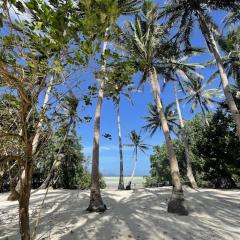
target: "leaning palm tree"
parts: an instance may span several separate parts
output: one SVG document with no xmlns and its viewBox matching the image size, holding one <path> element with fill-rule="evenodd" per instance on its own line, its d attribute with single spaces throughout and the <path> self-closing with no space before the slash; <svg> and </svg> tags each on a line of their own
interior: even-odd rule
<svg viewBox="0 0 240 240">
<path fill-rule="evenodd" d="M 229 32 L 226 36 L 222 36 L 218 41 L 218 43 L 223 53 L 225 54 L 222 59 L 223 59 L 223 65 L 228 77 L 232 77 L 235 81 L 235 85 L 233 87 L 232 85 L 232 90 L 238 95 L 240 91 L 240 27 L 234 31 Z M 219 71 L 215 71 L 211 76 L 209 80 L 210 82 L 214 79 L 219 75 Z M 216 61 L 214 60 L 209 62 L 208 61 L 207 65 L 211 65 L 216 63 Z"/>
<path fill-rule="evenodd" d="M 167 21 L 170 26 L 178 25 L 179 29 L 175 37 L 178 40 L 186 45 L 186 48 L 191 48 L 190 38 L 194 25 L 196 17 L 199 24 L 200 29 L 207 44 L 210 53 L 212 53 L 216 61 L 217 68 L 218 68 L 227 104 L 229 109 L 236 124 L 237 133 L 240 139 L 240 114 L 232 94 L 230 87 L 229 80 L 223 65 L 223 60 L 217 45 L 216 36 L 219 37 L 220 34 L 216 25 L 213 21 L 210 15 L 208 14 L 209 10 L 215 10 L 220 9 L 229 11 L 233 13 L 239 13 L 240 9 L 240 2 L 236 0 L 231 1 L 227 0 L 215 1 L 217 0 L 168 0 L 167 3 L 162 10 L 161 16 L 167 18 Z"/>
<path fill-rule="evenodd" d="M 208 85 L 207 83 L 203 83 L 203 79 L 201 78 L 192 78 L 192 79 L 188 81 L 184 81 L 184 87 L 187 94 L 187 96 L 183 98 L 186 102 L 187 104 L 191 103 L 191 110 L 189 110 L 193 113 L 198 105 L 200 106 L 203 116 L 207 126 L 209 126 L 209 123 L 206 114 L 209 110 L 209 106 L 214 105 L 212 104 L 217 103 L 219 102 L 214 99 L 217 98 L 222 97 L 221 91 L 220 90 L 216 88 L 208 89 Z"/>
<path fill-rule="evenodd" d="M 175 103 L 178 117 L 179 121 L 179 132 L 178 136 L 184 144 L 184 150 L 186 162 L 187 170 L 187 176 L 192 187 L 192 188 L 197 189 L 197 184 L 193 174 L 191 159 L 189 149 L 189 137 L 185 129 L 184 123 L 180 106 L 180 102 L 178 96 L 178 87 L 184 92 L 183 84 L 184 80 L 192 79 L 197 77 L 202 78 L 202 75 L 195 70 L 198 68 L 203 68 L 204 66 L 198 63 L 189 63 L 189 58 L 202 52 L 204 50 L 197 48 L 193 48 L 186 50 L 180 48 L 176 50 L 174 56 L 172 57 L 172 61 L 176 62 L 176 67 L 170 69 L 166 72 L 165 77 L 165 82 L 164 87 L 169 81 L 173 81 L 174 91 Z"/>
<path fill-rule="evenodd" d="M 49 187 L 51 183 L 52 183 L 56 182 L 57 176 L 57 168 L 59 161 L 59 156 L 65 144 L 70 131 L 73 128 L 75 128 L 78 117 L 77 109 L 79 104 L 79 100 L 70 90 L 69 94 L 64 96 L 62 100 L 63 101 L 63 105 L 61 108 L 62 112 L 58 113 L 56 113 L 56 115 L 59 120 L 61 124 L 61 128 L 63 129 L 63 136 L 64 136 L 60 144 L 56 157 L 46 178 L 39 188 L 40 189 L 45 189 Z"/>
<path fill-rule="evenodd" d="M 173 188 L 173 193 L 168 205 L 168 211 L 183 214 L 188 214 L 182 203 L 183 198 L 183 192 L 177 160 L 170 134 L 169 126 L 162 106 L 160 95 L 160 88 L 158 80 L 158 73 L 163 73 L 168 68 L 169 68 L 176 64 L 171 62 L 171 48 L 175 47 L 165 40 L 166 29 L 164 27 L 157 24 L 159 16 L 158 12 L 158 8 L 146 1 L 143 8 L 142 15 L 137 15 L 135 18 L 135 24 L 129 22 L 125 31 L 122 35 L 121 43 L 121 47 L 128 53 L 129 57 L 138 69 L 144 73 L 141 83 L 149 79 L 152 89 L 163 131 L 166 141 L 166 145 L 168 150 L 171 172 Z"/>
<path fill-rule="evenodd" d="M 86 15 L 86 25 L 90 24 L 90 33 L 94 28 L 94 34 L 99 34 L 99 36 L 103 35 L 102 41 L 101 58 L 101 77 L 98 90 L 98 94 L 94 120 L 94 135 L 93 139 L 92 160 L 91 182 L 90 201 L 87 211 L 98 211 L 102 212 L 106 210 L 106 206 L 103 202 L 100 191 L 99 170 L 99 150 L 100 128 L 100 124 L 102 105 L 104 97 L 104 91 L 107 80 L 107 74 L 106 70 L 107 62 L 107 54 L 106 54 L 111 31 L 113 31 L 117 20 L 121 15 L 132 14 L 138 11 L 141 4 L 143 0 L 121 0 L 99 1 L 91 0 L 91 2 L 87 1 L 80 1 L 80 7 Z M 95 20 L 100 20 L 99 24 L 96 24 Z"/>
<path fill-rule="evenodd" d="M 126 187 L 126 190 L 131 190 L 131 185 L 135 174 L 137 163 L 138 158 L 138 154 L 139 150 L 145 153 L 145 150 L 149 149 L 149 147 L 150 145 L 143 143 L 143 140 L 141 138 L 141 134 L 139 134 L 134 130 L 133 129 L 129 135 L 129 140 L 130 138 L 131 142 L 130 144 L 123 144 L 126 146 L 135 148 L 134 149 L 134 153 L 133 151 L 135 158 L 134 165 L 132 173 L 129 181 Z"/>
<path fill-rule="evenodd" d="M 187 168 L 187 176 L 191 185 L 194 189 L 198 188 L 197 183 L 193 174 L 191 156 L 190 158 L 189 145 L 189 137 L 186 132 L 185 130 L 185 126 L 180 106 L 180 102 L 178 96 L 178 88 L 177 83 L 174 79 L 173 83 L 174 85 L 174 90 L 175 102 L 178 115 L 178 117 L 180 125 L 180 137 L 183 142 L 184 146 L 184 150 Z M 178 84 L 179 82 L 182 88 L 181 82 L 182 81 L 178 81 Z"/>
</svg>

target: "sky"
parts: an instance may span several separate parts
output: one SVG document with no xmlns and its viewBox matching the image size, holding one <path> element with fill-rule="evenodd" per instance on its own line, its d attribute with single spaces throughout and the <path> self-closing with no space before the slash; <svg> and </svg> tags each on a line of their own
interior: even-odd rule
<svg viewBox="0 0 240 240">
<path fill-rule="evenodd" d="M 119 156 L 118 143 L 117 120 L 116 110 L 113 104 L 110 100 L 105 99 L 102 106 L 101 125 L 101 135 L 107 133 L 112 134 L 112 141 L 101 136 L 100 143 L 100 172 L 105 176 L 119 176 Z M 122 97 L 120 108 L 121 119 L 122 139 L 124 145 L 130 143 L 128 134 L 133 130 L 135 130 L 139 133 L 145 124 L 144 119 L 147 115 L 147 104 L 153 103 L 153 99 L 150 85 L 146 82 L 144 89 L 141 93 L 133 93 L 132 96 L 133 106 L 127 98 Z M 148 133 L 141 132 L 144 143 L 151 145 L 150 149 L 143 153 L 139 153 L 136 171 L 136 175 L 141 176 L 149 175 L 150 165 L 150 155 L 154 153 L 152 147 L 164 143 L 164 137 L 162 132 L 159 129 L 154 136 L 150 137 Z M 81 144 L 83 145 L 84 153 L 89 163 L 88 167 L 91 169 L 91 162 L 93 135 L 93 120 L 89 123 L 82 123 L 77 125 L 76 129 L 78 134 L 81 138 Z M 133 149 L 125 146 L 123 150 L 124 166 L 124 176 L 130 176 L 133 168 Z M 84 81 L 83 85 L 90 82 L 94 83 L 95 79 L 92 72 L 96 68 L 96 64 L 92 61 L 88 68 L 80 72 L 75 78 L 81 81 Z M 192 35 L 192 45 L 198 47 L 205 47 L 205 42 L 201 34 L 198 29 L 197 24 L 195 24 L 196 27 Z M 166 105 L 174 101 L 173 88 L 172 84 L 169 83 L 162 94 L 163 103 Z M 92 106 L 87 107 L 84 111 L 80 110 L 79 112 L 80 116 L 89 116 L 94 117 L 96 104 L 96 98 L 93 102 Z M 207 52 L 191 59 L 192 62 L 203 63 L 212 58 Z M 184 119 L 190 119 L 194 116 L 190 112 L 190 106 L 182 104 L 181 107 Z M 210 13 L 217 24 L 222 27 L 221 21 L 224 15 L 223 12 Z M 206 79 L 216 70 L 212 68 L 210 69 L 205 69 L 200 71 Z M 118 21 L 118 25 L 123 25 L 126 20 L 126 17 L 121 17 Z M 134 81 L 137 85 L 141 74 L 135 74 Z M 155 0 L 155 3 L 162 5 L 165 2 L 162 0 Z M 219 81 L 215 81 L 214 87 L 219 85 Z M 164 79 L 159 78 L 160 83 L 161 85 Z M 182 96 L 180 92 L 179 94 L 180 98 Z M 201 111 L 198 108 L 196 112 Z"/>
<path fill-rule="evenodd" d="M 104 137 L 101 137 L 100 142 L 100 171 L 105 176 L 119 176 L 119 155 L 118 144 L 117 121 L 116 109 L 111 101 L 105 99 L 102 107 L 101 124 L 101 134 L 110 133 L 112 136 L 112 140 L 105 139 Z M 145 125 L 144 118 L 147 114 L 147 104 L 153 102 L 152 92 L 149 84 L 147 82 L 142 93 L 132 93 L 132 97 L 134 105 L 131 105 L 130 102 L 122 97 L 120 109 L 121 119 L 122 136 L 123 144 L 131 143 L 130 142 L 128 135 L 133 129 L 140 133 L 141 128 Z M 91 123 L 78 125 L 77 130 L 82 139 L 82 143 L 84 147 L 85 156 L 91 159 L 93 135 L 93 120 Z M 139 153 L 136 171 L 136 175 L 141 176 L 149 175 L 150 167 L 150 155 L 154 153 L 152 147 L 145 153 Z M 124 176 L 130 176 L 133 168 L 133 149 L 125 146 L 123 150 L 124 164 Z M 150 144 L 152 146 L 162 144 L 164 143 L 164 137 L 162 132 L 159 129 L 154 136 L 150 137 L 148 133 L 142 133 L 142 138 L 146 144 Z M 172 84 L 169 84 L 161 95 L 164 100 L 164 105 L 165 105 L 174 101 L 173 88 Z M 192 36 L 192 42 L 194 46 L 201 47 L 205 47 L 205 43 L 199 31 L 196 27 Z M 190 112 L 190 107 L 182 104 L 181 108 L 184 119 L 191 119 L 193 115 Z M 200 62 L 202 63 L 208 61 L 212 57 L 207 53 L 200 56 L 192 58 L 192 62 Z M 88 80 L 92 80 L 93 77 L 90 70 L 80 74 L 82 79 Z M 214 20 L 219 24 L 224 13 L 219 12 L 213 13 Z M 88 108 L 85 113 L 94 116 L 96 103 L 94 100 L 92 107 Z M 204 69 L 203 74 L 206 79 L 213 73 L 214 68 L 209 69 Z M 138 82 L 140 76 L 138 73 L 134 78 L 134 82 Z M 126 19 L 122 18 L 118 21 L 121 25 Z M 161 3 L 163 1 L 156 1 L 157 3 Z M 160 78 L 160 84 L 162 84 L 162 79 Z M 218 85 L 217 80 L 215 85 Z M 200 111 L 198 108 L 196 112 Z"/>
</svg>

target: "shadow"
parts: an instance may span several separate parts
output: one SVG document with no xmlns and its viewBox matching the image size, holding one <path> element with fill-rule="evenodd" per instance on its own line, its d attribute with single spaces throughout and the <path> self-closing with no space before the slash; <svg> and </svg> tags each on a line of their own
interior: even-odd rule
<svg viewBox="0 0 240 240">
<path fill-rule="evenodd" d="M 101 240 L 120 239 L 124 240 L 129 239 L 139 239 L 137 240 L 154 239 L 158 240 L 165 239 L 190 240 L 207 239 L 216 240 L 239 239 L 240 233 L 239 225 L 240 223 L 240 190 L 225 190 L 203 189 L 196 191 L 185 186 L 185 204 L 189 208 L 190 212 L 189 216 L 179 216 L 167 213 L 167 203 L 171 195 L 171 187 L 160 187 L 162 188 L 142 189 L 138 189 L 129 191 L 103 190 L 102 195 L 104 201 L 108 208 L 107 212 L 101 213 L 88 213 L 85 210 L 89 202 L 89 191 L 69 190 L 50 190 L 43 209 L 40 223 L 37 232 L 37 239 L 86 240 L 91 239 Z M 17 203 L 11 203 L 3 201 L 0 206 L 1 217 L 0 239 L 19 239 L 17 219 Z M 32 195 L 31 199 L 30 212 L 32 223 L 36 218 L 36 214 L 46 191 L 40 190 Z"/>
</svg>

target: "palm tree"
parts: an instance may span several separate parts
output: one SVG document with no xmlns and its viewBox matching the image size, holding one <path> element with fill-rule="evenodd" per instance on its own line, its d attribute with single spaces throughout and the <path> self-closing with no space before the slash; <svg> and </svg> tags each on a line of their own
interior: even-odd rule
<svg viewBox="0 0 240 240">
<path fill-rule="evenodd" d="M 229 32 L 227 36 L 224 37 L 224 36 L 219 39 L 218 42 L 222 52 L 224 52 L 225 56 L 223 56 L 223 65 L 228 77 L 232 77 L 236 82 L 235 86 L 231 89 L 235 90 L 236 94 L 240 91 L 240 39 L 240 27 L 234 31 Z M 219 71 L 215 71 L 217 72 L 213 73 L 209 80 L 210 81 L 217 77 L 219 73 Z M 210 65 L 215 64 L 216 61 L 211 61 L 206 65 Z"/>
<path fill-rule="evenodd" d="M 144 74 L 140 84 L 149 79 L 152 88 L 153 94 L 157 107 L 164 135 L 165 135 L 166 143 L 168 151 L 172 178 L 173 190 L 172 198 L 169 202 L 167 211 L 182 214 L 188 214 L 182 203 L 183 197 L 183 191 L 180 179 L 179 169 L 177 160 L 172 141 L 170 136 L 170 132 L 167 120 L 165 116 L 160 97 L 160 88 L 158 80 L 158 73 L 162 73 L 168 68 L 175 66 L 175 62 L 171 62 L 171 48 L 175 46 L 168 43 L 164 42 L 166 29 L 158 24 L 157 23 L 159 16 L 158 9 L 147 1 L 144 5 L 142 15 L 137 15 L 135 18 L 135 24 L 129 23 L 126 31 L 122 34 L 121 45 L 128 54 L 131 60 L 139 70 L 143 72 Z"/>
<path fill-rule="evenodd" d="M 220 9 L 234 12 L 235 13 L 240 11 L 240 6 L 239 1 L 233 1 L 223 0 L 219 1 L 211 0 L 205 1 L 207 0 L 169 0 L 166 5 L 163 9 L 161 15 L 163 17 L 167 17 L 169 26 L 179 25 L 179 29 L 176 35 L 176 39 L 185 44 L 187 49 L 191 47 L 190 38 L 193 29 L 195 17 L 197 18 L 199 25 L 200 29 L 207 44 L 209 50 L 214 56 L 219 72 L 223 87 L 225 97 L 230 111 L 236 124 L 237 132 L 240 139 L 240 114 L 233 97 L 230 87 L 228 78 L 223 65 L 223 61 L 219 51 L 215 37 L 216 35 L 219 36 L 219 32 L 211 17 L 208 13 L 209 9 L 213 10 Z"/>
<path fill-rule="evenodd" d="M 184 144 L 184 150 L 187 166 L 187 176 L 189 180 L 191 185 L 194 189 L 198 188 L 197 183 L 194 177 L 192 168 L 192 164 L 189 151 L 189 137 L 186 132 L 185 129 L 185 125 L 183 119 L 179 102 L 178 93 L 177 82 L 173 80 L 174 88 L 175 102 L 178 115 L 178 117 L 180 125 L 180 137 L 181 137 Z"/>
<path fill-rule="evenodd" d="M 122 96 L 126 97 L 132 104 L 132 101 L 131 97 L 129 93 L 132 92 L 137 91 L 136 89 L 132 87 L 132 75 L 134 72 L 133 66 L 132 68 L 127 61 L 117 62 L 115 61 L 111 66 L 109 71 L 108 72 L 108 81 L 105 88 L 105 95 L 110 98 L 111 98 L 116 108 L 117 114 L 118 139 L 119 147 L 120 170 L 118 189 L 121 190 L 125 189 L 124 186 L 123 162 L 123 150 L 121 129 L 120 114 L 120 108 L 121 96 Z M 124 71 L 121 70 L 124 69 Z"/>
<path fill-rule="evenodd" d="M 137 131 L 134 130 L 133 129 L 129 135 L 129 137 L 132 143 L 130 144 L 123 144 L 126 146 L 135 148 L 134 149 L 134 153 L 133 151 L 135 158 L 134 165 L 132 173 L 129 181 L 126 187 L 126 190 L 131 190 L 131 185 L 135 174 L 138 157 L 138 154 L 139 150 L 145 153 L 145 150 L 149 149 L 149 146 L 151 145 L 145 144 L 144 145 L 142 138 L 141 140 L 141 135 L 135 132 Z"/>
<path fill-rule="evenodd" d="M 85 3 L 82 7 L 95 17 L 92 19 L 96 19 L 96 17 L 103 19 L 102 23 L 105 29 L 102 45 L 101 56 L 102 63 L 101 64 L 101 76 L 100 85 L 98 91 L 97 105 L 96 106 L 94 121 L 94 135 L 93 139 L 92 162 L 91 183 L 90 202 L 87 211 L 99 211 L 101 212 L 106 210 L 106 206 L 103 202 L 100 191 L 99 172 L 99 149 L 100 127 L 100 121 L 105 85 L 107 81 L 106 67 L 107 61 L 107 57 L 106 52 L 109 39 L 110 35 L 111 28 L 115 25 L 116 21 L 120 15 L 129 14 L 134 13 L 139 10 L 139 7 L 143 0 L 124 0 L 118 1 L 114 0 L 108 1 L 96 1 L 92 0 L 92 4 L 89 5 L 89 2 Z M 93 23 L 94 27 L 96 27 L 96 23 Z M 99 15 L 95 14 L 99 13 Z"/>
<path fill-rule="evenodd" d="M 156 104 L 148 104 L 148 116 L 144 118 L 147 123 L 146 125 L 142 127 L 144 130 L 149 132 L 151 137 L 154 135 L 157 130 L 157 129 L 161 128 L 161 121 L 158 113 L 157 106 Z M 170 131 L 174 132 L 175 134 L 175 128 L 179 128 L 180 126 L 179 127 L 177 112 L 174 110 L 172 110 L 174 103 L 170 103 L 172 104 L 169 104 L 165 107 L 164 112 L 165 115 L 169 126 Z"/>
<path fill-rule="evenodd" d="M 215 103 L 219 103 L 214 99 L 217 97 L 221 97 L 222 95 L 220 90 L 216 88 L 208 89 L 208 83 L 203 83 L 203 79 L 201 78 L 196 78 L 188 81 L 184 81 L 184 87 L 187 94 L 187 96 L 183 98 L 186 102 L 187 104 L 191 102 L 191 112 L 193 113 L 198 105 L 200 106 L 203 115 L 207 126 L 209 126 L 209 123 L 207 119 L 206 112 L 207 111 L 208 113 L 209 109 L 209 106 L 214 104 Z"/>
<path fill-rule="evenodd" d="M 62 141 L 60 144 L 58 151 L 56 155 L 56 158 L 52 165 L 52 166 L 46 178 L 39 188 L 40 189 L 44 189 L 50 186 L 50 183 L 56 178 L 57 164 L 59 161 L 59 154 L 60 154 L 70 132 L 71 128 L 75 128 L 76 122 L 76 121 L 78 117 L 77 109 L 79 104 L 79 99 L 75 96 L 71 90 L 70 90 L 69 94 L 63 97 L 62 102 L 63 100 L 63 113 L 57 113 L 61 123 L 61 127 L 63 130 L 63 136 L 64 136 Z M 65 121 L 69 120 L 68 121 L 68 122 Z"/>
</svg>

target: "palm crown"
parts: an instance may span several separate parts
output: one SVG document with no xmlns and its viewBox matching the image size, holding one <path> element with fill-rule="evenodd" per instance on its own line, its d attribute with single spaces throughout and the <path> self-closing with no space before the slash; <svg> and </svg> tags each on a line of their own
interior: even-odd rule
<svg viewBox="0 0 240 240">
<path fill-rule="evenodd" d="M 150 136 L 153 136 L 158 128 L 161 128 L 161 123 L 159 115 L 157 110 L 157 106 L 154 104 L 148 104 L 148 116 L 144 118 L 147 123 L 144 127 L 142 128 L 150 133 Z M 170 131 L 174 131 L 174 129 L 179 127 L 177 112 L 174 110 L 172 110 L 174 103 L 170 103 L 172 104 L 168 104 L 165 108 L 164 111 L 169 127 Z"/>
</svg>

